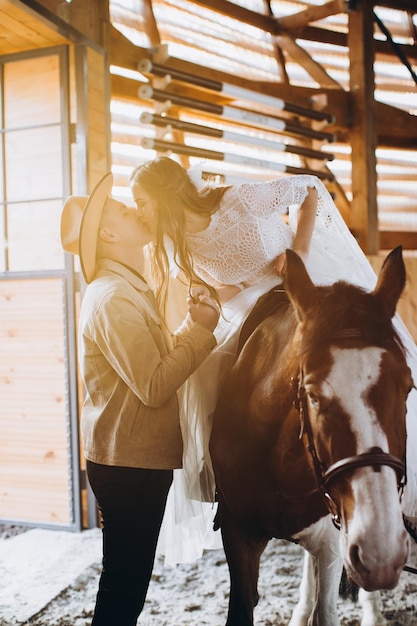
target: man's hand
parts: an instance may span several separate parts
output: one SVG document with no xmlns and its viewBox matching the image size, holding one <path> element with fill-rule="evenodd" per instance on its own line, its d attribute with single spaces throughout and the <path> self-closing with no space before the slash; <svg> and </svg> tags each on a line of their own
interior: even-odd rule
<svg viewBox="0 0 417 626">
<path fill-rule="evenodd" d="M 192 287 L 187 299 L 188 311 L 193 321 L 212 331 L 216 328 L 220 313 L 217 302 L 211 297 L 209 291 L 204 286 L 200 286 L 196 287 Z"/>
</svg>

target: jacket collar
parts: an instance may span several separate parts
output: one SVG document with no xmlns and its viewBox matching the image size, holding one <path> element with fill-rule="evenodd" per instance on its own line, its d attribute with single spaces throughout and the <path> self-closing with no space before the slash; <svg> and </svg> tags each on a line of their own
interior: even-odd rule
<svg viewBox="0 0 417 626">
<path fill-rule="evenodd" d="M 122 277 L 126 280 L 137 290 L 146 292 L 150 290 L 150 288 L 144 277 L 134 270 L 126 265 L 110 259 L 99 259 L 97 262 L 97 271 L 96 278 L 100 273 L 102 271 L 109 271 Z"/>
<path fill-rule="evenodd" d="M 155 306 L 153 293 L 150 287 L 145 280 L 145 279 L 132 269 L 127 266 L 113 260 L 107 259 L 100 259 L 97 263 L 97 272 L 94 278 L 99 278 L 101 275 L 105 275 L 109 273 L 117 275 L 126 280 L 129 284 L 133 286 L 136 291 L 141 292 L 141 300 L 150 317 L 151 317 L 157 325 L 162 325 L 160 316 Z"/>
</svg>

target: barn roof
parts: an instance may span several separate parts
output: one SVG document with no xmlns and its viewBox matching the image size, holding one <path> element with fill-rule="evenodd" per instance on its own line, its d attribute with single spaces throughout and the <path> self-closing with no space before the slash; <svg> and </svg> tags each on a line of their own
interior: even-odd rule
<svg viewBox="0 0 417 626">
<path fill-rule="evenodd" d="M 121 190 L 126 185 L 127 173 L 139 159 L 145 160 L 158 151 L 173 150 L 186 165 L 203 159 L 208 173 L 232 181 L 247 177 L 266 178 L 281 172 L 317 171 L 323 176 L 349 226 L 367 252 L 390 248 L 400 243 L 406 248 L 417 249 L 417 207 L 415 185 L 417 177 L 417 7 L 415 0 L 113 0 L 97 0 L 87 3 L 77 0 L 0 0 L 1 33 L 0 46 L 1 55 L 71 41 L 91 42 L 108 50 L 112 75 L 110 96 L 111 100 L 112 167 Z M 269 118 L 267 125 L 236 119 L 236 108 Z M 194 84 L 196 77 L 221 84 L 221 92 L 209 82 L 208 87 Z M 232 91 L 236 86 L 259 96 L 255 99 Z M 54 36 L 38 19 L 57 24 Z M 305 109 L 323 112 L 319 120 L 305 115 Z M 209 103 L 209 109 L 196 108 L 195 99 Z M 371 232 L 378 230 L 379 239 L 368 245 Z M 258 100 L 260 94 L 275 99 L 271 102 Z M 285 102 L 284 110 L 277 107 L 277 100 Z M 174 127 L 167 119 L 176 120 Z"/>
<path fill-rule="evenodd" d="M 373 91 L 378 121 L 376 155 L 378 220 L 381 231 L 417 231 L 417 204 L 415 188 L 417 173 L 417 6 L 413 0 L 370 2 L 334 0 L 236 0 L 232 2 L 225 0 L 110 0 L 110 18 L 115 29 L 137 46 L 146 50 L 154 65 L 168 66 L 165 77 L 173 66 L 190 72 L 277 96 L 291 102 L 312 103 L 312 107 L 330 111 L 336 119 L 335 123 L 322 123 L 320 127 L 332 140 L 312 141 L 314 147 L 334 155 L 324 166 L 334 175 L 334 186 L 349 204 L 352 197 L 352 176 L 350 123 L 350 99 L 356 88 L 355 81 L 367 81 L 366 89 Z M 236 144 L 183 133 L 180 142 L 209 149 L 249 154 L 267 162 L 276 160 L 268 150 Z M 179 105 L 174 114 L 189 122 L 219 127 L 234 132 L 237 124 L 215 121 L 209 114 Z M 297 167 L 306 167 L 306 160 L 289 152 L 278 156 L 279 163 Z M 242 169 L 224 163 L 213 168 L 231 177 L 249 173 L 250 165 Z M 197 95 L 189 85 L 173 80 L 164 90 L 178 92 L 184 96 Z M 352 32 L 353 16 L 359 10 L 364 12 L 363 32 Z M 278 139 L 289 145 L 304 143 L 285 132 Z M 136 130 L 147 138 L 155 136 L 155 126 Z M 227 99 L 227 93 L 222 93 L 215 102 L 236 105 L 236 100 Z M 146 73 L 134 79 L 152 84 L 152 75 Z M 142 103 L 146 111 L 155 112 L 155 101 Z M 122 83 L 114 78 L 114 94 L 116 98 Z M 375 50 L 370 71 L 368 59 L 362 56 Z M 113 67 L 114 76 L 126 75 L 121 68 Z M 252 109 L 264 113 L 269 111 L 252 103 Z M 317 161 L 309 159 L 307 167 L 317 167 Z M 115 129 L 119 118 L 115 111 Z M 263 174 L 271 175 L 266 166 Z M 290 113 L 285 119 L 294 119 Z M 164 73 L 159 71 L 160 82 Z M 172 141 L 172 131 L 167 141 Z"/>
</svg>

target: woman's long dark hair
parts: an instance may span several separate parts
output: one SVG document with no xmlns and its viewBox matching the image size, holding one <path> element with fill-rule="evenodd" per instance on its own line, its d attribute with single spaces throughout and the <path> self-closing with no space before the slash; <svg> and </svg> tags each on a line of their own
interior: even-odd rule
<svg viewBox="0 0 417 626">
<path fill-rule="evenodd" d="M 164 243 L 164 236 L 168 236 L 173 241 L 175 259 L 184 278 L 188 283 L 189 287 L 193 285 L 203 285 L 208 288 L 212 296 L 218 301 L 216 290 L 195 273 L 192 254 L 187 246 L 185 209 L 203 216 L 210 216 L 216 211 L 223 196 L 228 187 L 208 188 L 199 191 L 184 168 L 180 164 L 168 157 L 161 156 L 145 163 L 134 169 L 130 176 L 129 181 L 131 185 L 140 184 L 145 190 L 156 202 L 158 206 L 156 220 L 157 224 L 156 239 L 154 243 L 150 245 L 154 262 L 151 268 L 157 301 L 161 311 L 165 311 L 170 270 L 168 257 Z"/>
</svg>

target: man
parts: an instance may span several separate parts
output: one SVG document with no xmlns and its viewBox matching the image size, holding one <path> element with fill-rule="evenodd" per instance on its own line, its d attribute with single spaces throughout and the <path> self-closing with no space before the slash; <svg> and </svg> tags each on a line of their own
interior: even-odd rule
<svg viewBox="0 0 417 626">
<path fill-rule="evenodd" d="M 82 303 L 79 322 L 79 354 L 85 390 L 81 429 L 88 476 L 102 516 L 103 538 L 103 563 L 92 626 L 134 626 L 143 607 L 153 567 L 158 537 L 174 469 L 182 466 L 182 444 L 176 391 L 216 346 L 213 331 L 217 324 L 219 313 L 216 303 L 200 289 L 196 288 L 185 323 L 173 338 L 168 334 L 156 308 L 153 294 L 142 275 L 144 264 L 144 247 L 155 238 L 136 212 L 110 196 L 113 180 L 109 172 L 98 184 L 89 197 L 70 196 L 64 205 L 61 222 L 61 239 L 64 250 L 79 255 L 82 270 L 87 286 Z"/>
</svg>

